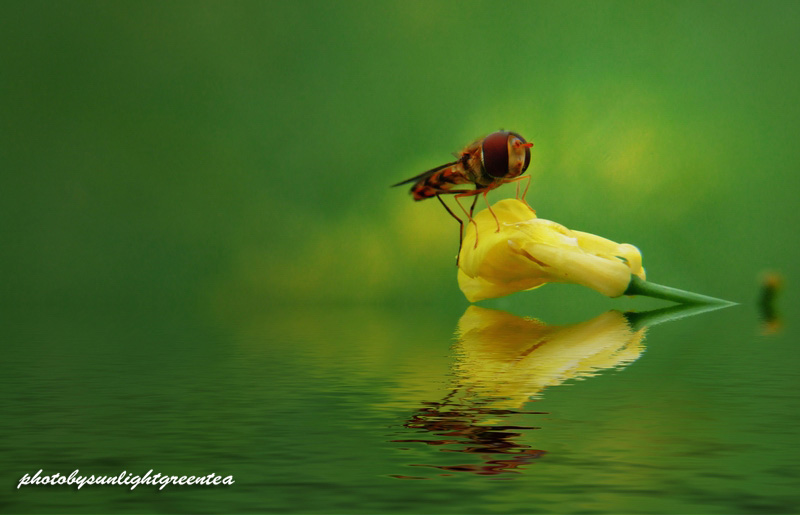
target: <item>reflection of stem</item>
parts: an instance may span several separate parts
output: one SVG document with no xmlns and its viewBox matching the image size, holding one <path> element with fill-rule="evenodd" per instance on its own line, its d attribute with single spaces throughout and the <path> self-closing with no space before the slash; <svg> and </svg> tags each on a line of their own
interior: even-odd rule
<svg viewBox="0 0 800 515">
<path fill-rule="evenodd" d="M 659 309 L 641 312 L 630 312 L 624 313 L 633 331 L 670 321 L 681 319 L 707 312 L 729 307 L 734 304 L 726 301 L 721 301 L 725 303 L 685 304 L 681 304 Z"/>
<path fill-rule="evenodd" d="M 703 304 L 732 305 L 736 303 L 695 293 L 653 283 L 643 280 L 636 276 L 632 276 L 627 289 L 623 295 L 642 295 L 677 302 L 683 304 Z"/>
</svg>

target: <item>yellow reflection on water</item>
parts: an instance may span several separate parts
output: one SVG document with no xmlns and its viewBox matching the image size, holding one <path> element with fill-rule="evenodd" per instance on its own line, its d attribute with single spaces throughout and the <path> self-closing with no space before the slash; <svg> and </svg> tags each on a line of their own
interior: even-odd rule
<svg viewBox="0 0 800 515">
<path fill-rule="evenodd" d="M 621 367 L 637 359 L 645 349 L 641 343 L 646 329 L 634 331 L 623 314 L 617 311 L 611 311 L 581 323 L 562 326 L 548 325 L 536 319 L 519 317 L 506 312 L 470 306 L 459 321 L 457 330 L 458 342 L 456 346 L 458 379 L 461 387 L 478 393 L 498 408 L 519 408 L 532 397 L 538 396 L 546 387 L 560 384 L 570 379 L 590 377 L 605 369 Z"/>
<path fill-rule="evenodd" d="M 411 464 L 415 466 L 438 469 L 442 477 L 457 471 L 485 475 L 516 473 L 547 452 L 518 440 L 525 431 L 539 428 L 527 425 L 532 419 L 525 415 L 547 415 L 543 412 L 524 410 L 526 403 L 541 397 L 546 389 L 569 381 L 589 378 L 609 369 L 621 369 L 640 357 L 644 351 L 643 341 L 647 327 L 729 307 L 724 304 L 676 305 L 639 313 L 610 311 L 580 323 L 568 325 L 549 325 L 537 319 L 474 306 L 469 306 L 458 322 L 455 334 L 453 377 L 450 391 L 439 400 L 424 402 L 403 425 L 414 436 L 391 441 L 406 443 L 420 443 L 437 447 L 442 452 L 476 455 L 480 460 L 467 463 L 454 462 L 452 454 L 445 464 Z M 392 475 L 401 479 L 429 479 L 421 476 Z"/>
<path fill-rule="evenodd" d="M 538 320 L 470 305 L 459 320 L 456 335 L 453 389 L 442 400 L 424 403 L 405 423 L 404 427 L 416 431 L 416 437 L 392 440 L 399 443 L 421 443 L 439 447 L 444 452 L 477 455 L 480 459 L 479 463 L 421 464 L 415 465 L 439 469 L 441 475 L 449 475 L 453 472 L 469 472 L 482 475 L 493 475 L 514 472 L 547 452 L 516 440 L 526 431 L 537 427 L 509 423 L 509 417 L 522 414 L 533 415 L 546 413 L 521 410 L 527 401 L 540 395 L 545 388 L 561 384 L 568 380 L 590 377 L 605 369 L 622 367 L 637 359 L 644 350 L 642 342 L 646 328 L 634 329 L 625 315 L 617 311 L 611 311 L 581 323 L 562 326 L 548 325 Z M 394 475 L 402 479 L 425 479 L 417 476 Z"/>
</svg>

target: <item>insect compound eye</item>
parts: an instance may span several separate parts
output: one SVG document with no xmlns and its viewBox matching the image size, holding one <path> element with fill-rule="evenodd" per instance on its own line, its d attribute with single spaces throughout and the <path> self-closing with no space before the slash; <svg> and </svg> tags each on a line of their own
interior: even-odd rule
<svg viewBox="0 0 800 515">
<path fill-rule="evenodd" d="M 510 172 L 509 167 L 508 141 L 512 133 L 505 131 L 501 131 L 490 134 L 483 140 L 481 158 L 484 169 L 488 175 L 499 178 L 507 176 Z"/>
</svg>

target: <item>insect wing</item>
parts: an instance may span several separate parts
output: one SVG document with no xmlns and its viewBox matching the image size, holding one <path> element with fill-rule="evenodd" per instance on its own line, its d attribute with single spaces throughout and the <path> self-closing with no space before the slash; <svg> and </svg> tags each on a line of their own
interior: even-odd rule
<svg viewBox="0 0 800 515">
<path fill-rule="evenodd" d="M 436 173 L 444 169 L 454 165 L 458 163 L 458 161 L 454 161 L 434 168 L 426 171 L 418 175 L 400 182 L 392 185 L 394 187 L 406 184 L 413 183 L 417 183 L 426 179 L 430 177 Z"/>
</svg>

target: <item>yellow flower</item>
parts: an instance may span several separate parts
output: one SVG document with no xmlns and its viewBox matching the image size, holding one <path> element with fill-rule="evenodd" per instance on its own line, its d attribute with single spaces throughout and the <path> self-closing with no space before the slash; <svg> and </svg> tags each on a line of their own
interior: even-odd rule
<svg viewBox="0 0 800 515">
<path fill-rule="evenodd" d="M 538 396 L 547 387 L 561 384 L 568 380 L 591 377 L 606 369 L 620 368 L 637 359 L 645 349 L 642 342 L 646 329 L 633 330 L 624 315 L 617 311 L 610 311 L 582 323 L 564 326 L 548 325 L 531 318 L 522 318 L 505 312 L 470 306 L 459 321 L 457 333 L 458 339 L 455 349 L 459 358 L 456 367 L 459 384 L 462 389 L 482 398 L 481 407 L 519 409 L 529 398 Z"/>
<path fill-rule="evenodd" d="M 495 204 L 492 208 L 500 224 L 500 231 L 490 211 L 484 210 L 474 216 L 475 224 L 468 224 L 459 259 L 458 283 L 461 289 L 469 301 L 474 302 L 535 288 L 549 282 L 560 282 L 581 284 L 610 297 L 617 297 L 624 293 L 633 275 L 645 279 L 641 255 L 637 248 L 628 244 L 619 244 L 596 235 L 570 230 L 554 222 L 540 219 L 520 200 L 506 199 Z M 476 224 L 478 232 L 478 244 L 475 248 Z"/>
</svg>

